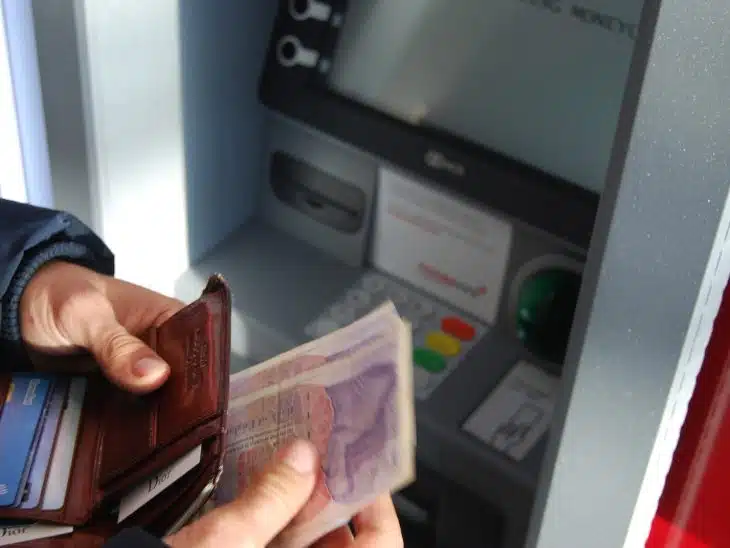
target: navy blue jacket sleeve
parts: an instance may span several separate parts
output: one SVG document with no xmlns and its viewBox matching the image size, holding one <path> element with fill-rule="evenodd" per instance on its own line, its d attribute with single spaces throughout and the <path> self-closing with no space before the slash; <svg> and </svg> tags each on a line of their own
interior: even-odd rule
<svg viewBox="0 0 730 548">
<path fill-rule="evenodd" d="M 45 264 L 55 259 L 64 259 L 78 263 L 104 274 L 114 275 L 114 256 L 104 243 L 86 226 L 70 214 L 0 199 L 0 356 L 6 358 L 19 349 L 20 335 L 18 316 L 18 308 L 21 295 L 31 277 Z M 13 360 L 1 359 L 0 366 Z"/>
</svg>

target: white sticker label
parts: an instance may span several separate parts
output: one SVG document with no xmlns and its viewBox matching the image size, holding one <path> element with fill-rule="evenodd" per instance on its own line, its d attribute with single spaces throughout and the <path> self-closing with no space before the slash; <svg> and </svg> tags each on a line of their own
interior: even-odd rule
<svg viewBox="0 0 730 548">
<path fill-rule="evenodd" d="M 511 246 L 512 230 L 511 225 L 390 170 L 381 169 L 374 237 L 373 262 L 379 269 L 405 280 L 452 305 L 488 323 L 494 323 L 497 314 Z"/>
<path fill-rule="evenodd" d="M 151 477 L 135 488 L 125 497 L 122 500 L 119 507 L 118 523 L 122 521 L 173 484 L 200 463 L 202 451 L 200 445 L 187 454 L 163 470 Z"/>
<path fill-rule="evenodd" d="M 506 454 L 516 460 L 523 459 L 548 430 L 552 420 L 555 396 L 559 385 L 559 379 L 525 362 L 519 362 L 489 396 L 464 423 L 463 429 L 497 450 Z"/>
<path fill-rule="evenodd" d="M 30 523 L 29 524 L 13 525 L 6 525 L 0 526 L 0 546 L 5 546 L 68 534 L 73 531 L 73 527 L 62 525 L 40 524 Z"/>
</svg>

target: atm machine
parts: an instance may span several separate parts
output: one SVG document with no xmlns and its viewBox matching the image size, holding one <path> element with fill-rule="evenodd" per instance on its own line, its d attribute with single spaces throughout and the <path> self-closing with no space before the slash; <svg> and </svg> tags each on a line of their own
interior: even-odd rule
<svg viewBox="0 0 730 548">
<path fill-rule="evenodd" d="M 259 194 L 259 214 L 203 260 L 178 283 L 180 295 L 193 295 L 205 274 L 218 270 L 228 277 L 235 295 L 234 354 L 240 369 L 352 322 L 388 298 L 413 327 L 413 361 L 418 430 L 418 480 L 395 496 L 408 546 L 523 546 L 536 493 L 587 254 L 616 131 L 642 7 L 638 1 L 614 2 L 605 12 L 555 1 L 467 1 L 283 0 L 279 5 L 260 82 L 260 99 L 268 109 L 266 173 Z"/>
<path fill-rule="evenodd" d="M 716 142 L 730 124 L 728 102 L 694 77 L 688 56 L 703 48 L 654 31 L 679 27 L 680 2 L 659 1 L 475 0 L 280 0 L 260 77 L 259 98 L 267 110 L 265 168 L 257 195 L 256 214 L 182 276 L 175 291 L 183 299 L 193 298 L 210 272 L 223 272 L 234 291 L 233 364 L 238 370 L 344 326 L 389 298 L 413 327 L 413 355 L 417 426 L 417 480 L 394 496 L 408 547 L 604 546 L 601 531 L 576 531 L 574 544 L 555 529 L 585 522 L 587 504 L 605 515 L 608 539 L 636 532 L 632 516 L 651 511 L 651 491 L 660 487 L 730 265 L 722 252 L 726 242 L 728 184 L 718 170 L 730 157 Z M 695 39 L 728 22 L 717 1 L 699 7 Z M 695 174 L 694 190 L 682 189 L 677 178 Z M 706 126 L 688 119 L 691 103 Z M 721 64 L 718 58 L 698 56 L 696 63 Z M 684 93 L 670 87 L 665 77 L 686 86 Z M 591 485 L 603 497 L 589 502 Z M 680 252 L 688 261 L 679 274 Z M 664 190 L 653 177 L 665 178 Z"/>
</svg>

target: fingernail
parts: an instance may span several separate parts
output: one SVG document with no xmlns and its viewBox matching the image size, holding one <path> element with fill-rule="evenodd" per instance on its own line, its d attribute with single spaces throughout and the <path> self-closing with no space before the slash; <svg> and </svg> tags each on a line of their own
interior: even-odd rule
<svg viewBox="0 0 730 548">
<path fill-rule="evenodd" d="M 292 444 L 285 448 L 280 455 L 281 460 L 300 474 L 309 474 L 313 473 L 317 464 L 317 455 L 314 448 L 309 444 L 301 440 L 297 440 Z"/>
<path fill-rule="evenodd" d="M 135 374 L 139 377 L 157 376 L 166 372 L 167 366 L 165 363 L 153 358 L 143 358 L 136 363 L 133 369 Z"/>
</svg>

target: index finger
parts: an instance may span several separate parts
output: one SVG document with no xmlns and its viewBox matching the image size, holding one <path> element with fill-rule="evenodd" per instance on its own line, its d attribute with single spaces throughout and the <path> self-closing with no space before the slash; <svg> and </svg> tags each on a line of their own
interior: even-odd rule
<svg viewBox="0 0 730 548">
<path fill-rule="evenodd" d="M 403 540 L 399 521 L 391 497 L 387 495 L 383 495 L 355 516 L 352 521 L 355 529 L 355 547 L 360 548 L 403 548 Z"/>
</svg>

